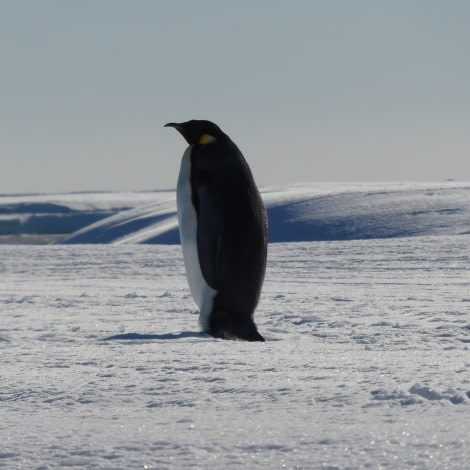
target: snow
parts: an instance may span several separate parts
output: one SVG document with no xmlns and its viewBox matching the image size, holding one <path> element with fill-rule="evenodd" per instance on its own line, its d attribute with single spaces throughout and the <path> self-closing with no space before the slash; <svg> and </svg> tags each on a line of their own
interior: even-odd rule
<svg viewBox="0 0 470 470">
<path fill-rule="evenodd" d="M 181 250 L 173 236 L 174 192 L 64 195 L 17 196 L 6 217 L 19 217 L 21 204 L 56 204 L 90 212 L 110 209 L 114 214 L 71 236 L 67 241 L 90 240 L 87 244 L 68 243 L 49 245 L 0 245 L 0 468 L 52 469 L 57 468 L 222 468 L 227 469 L 250 468 L 391 468 L 463 469 L 470 458 L 470 185 L 461 183 L 302 185 L 264 189 L 272 230 L 266 279 L 255 320 L 267 343 L 247 343 L 213 339 L 198 332 L 196 308 L 185 279 Z M 0 196 L 0 210 L 8 203 Z"/>
<path fill-rule="evenodd" d="M 345 240 L 470 233 L 470 183 L 445 182 L 435 183 L 302 184 L 262 189 L 262 195 L 267 206 L 270 224 L 269 242 Z M 177 224 L 175 191 L 155 191 L 151 192 L 111 193 L 86 193 L 26 196 L 0 196 L 0 236 L 15 237 L 36 234 L 55 235 L 59 243 L 117 243 L 180 244 Z"/>
<path fill-rule="evenodd" d="M 97 193 L 81 193 L 45 195 L 41 194 L 31 195 L 0 195 L 0 242 L 2 237 L 8 241 L 17 243 L 25 240 L 29 241 L 41 234 L 47 241 L 47 236 L 59 239 L 99 220 L 107 218 L 114 214 L 173 196 L 173 191 L 156 191 L 151 192 L 109 193 L 105 192 Z"/>
</svg>

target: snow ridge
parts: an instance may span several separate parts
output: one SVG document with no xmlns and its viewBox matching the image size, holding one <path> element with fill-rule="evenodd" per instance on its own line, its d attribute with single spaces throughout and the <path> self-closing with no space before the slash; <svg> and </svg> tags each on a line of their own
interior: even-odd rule
<svg viewBox="0 0 470 470">
<path fill-rule="evenodd" d="M 348 240 L 409 237 L 414 236 L 462 234 L 470 233 L 470 184 L 448 182 L 444 183 L 425 183 L 301 184 L 279 187 L 263 188 L 262 194 L 268 210 L 270 243 L 288 242 Z M 32 234 L 62 234 L 57 243 L 63 244 L 114 243 L 137 244 L 179 244 L 174 191 L 158 191 L 143 193 L 105 193 L 23 196 L 0 196 L 0 236 Z"/>
</svg>

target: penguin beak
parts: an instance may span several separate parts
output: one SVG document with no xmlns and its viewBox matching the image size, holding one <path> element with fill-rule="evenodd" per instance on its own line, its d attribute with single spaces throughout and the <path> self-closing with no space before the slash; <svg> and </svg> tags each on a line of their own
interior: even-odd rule
<svg viewBox="0 0 470 470">
<path fill-rule="evenodd" d="M 182 126 L 180 124 L 176 123 L 168 123 L 163 126 L 165 127 L 172 127 L 176 129 L 180 132 L 182 131 Z"/>
<path fill-rule="evenodd" d="M 177 123 L 168 123 L 163 127 L 172 127 L 176 129 L 183 137 L 187 142 L 190 146 L 192 143 L 190 137 L 189 138 L 187 128 L 185 131 L 184 122 L 183 124 Z"/>
</svg>

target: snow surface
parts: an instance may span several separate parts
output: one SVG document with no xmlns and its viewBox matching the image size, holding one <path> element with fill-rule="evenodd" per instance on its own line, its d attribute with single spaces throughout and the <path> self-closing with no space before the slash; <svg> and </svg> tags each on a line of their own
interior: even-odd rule
<svg viewBox="0 0 470 470">
<path fill-rule="evenodd" d="M 198 332 L 197 313 L 185 279 L 181 250 L 172 234 L 171 219 L 174 215 L 174 194 L 149 193 L 151 200 L 110 203 L 124 195 L 82 195 L 83 207 L 131 207 L 69 237 L 68 242 L 88 239 L 90 244 L 24 245 L 0 245 L 0 468 L 75 468 L 169 468 L 270 468 L 340 469 L 377 468 L 463 469 L 470 459 L 470 184 L 304 185 L 262 191 L 269 208 L 272 242 L 269 247 L 267 275 L 256 319 L 266 344 L 216 340 Z M 53 197 L 44 195 L 41 204 L 50 204 Z M 66 204 L 74 195 L 61 195 Z"/>
<path fill-rule="evenodd" d="M 300 184 L 277 188 L 264 188 L 262 195 L 268 209 L 270 242 L 314 241 L 383 238 L 438 234 L 470 233 L 470 185 L 466 183 L 420 183 L 399 183 L 393 184 Z M 120 213 L 89 226 L 64 239 L 62 243 L 102 243 L 105 236 L 105 242 L 120 243 L 158 243 L 175 244 L 179 243 L 176 212 L 175 195 L 165 192 L 157 202 Z"/>
<path fill-rule="evenodd" d="M 174 195 L 173 191 L 156 191 L 151 192 L 109 193 L 105 192 L 97 193 L 79 193 L 43 195 L 0 195 L 0 242 L 5 239 L 9 242 L 20 242 L 33 240 L 35 236 L 44 236 L 40 239 L 47 239 L 47 235 L 57 235 L 59 239 L 77 230 L 114 214 L 147 204 L 166 199 Z"/>
</svg>

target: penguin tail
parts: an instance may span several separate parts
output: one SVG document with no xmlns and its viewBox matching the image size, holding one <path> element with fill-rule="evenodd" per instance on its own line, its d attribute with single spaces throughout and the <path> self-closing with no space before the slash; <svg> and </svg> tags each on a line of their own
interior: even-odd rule
<svg viewBox="0 0 470 470">
<path fill-rule="evenodd" d="M 251 320 L 246 324 L 239 325 L 238 322 L 234 322 L 229 313 L 223 310 L 221 310 L 212 313 L 210 320 L 210 329 L 207 333 L 216 338 L 235 340 L 243 340 L 251 342 L 264 342 L 265 340 L 258 332 L 255 323 Z"/>
<path fill-rule="evenodd" d="M 213 337 L 216 338 L 230 340 L 241 340 L 251 342 L 265 342 L 265 338 L 261 336 L 257 330 L 248 334 L 244 333 L 237 333 L 227 330 L 221 331 L 223 330 L 214 331 L 212 330 L 207 332 L 209 334 Z"/>
<path fill-rule="evenodd" d="M 253 342 L 257 341 L 261 342 L 265 342 L 265 341 L 264 337 L 261 336 L 257 330 L 255 330 L 255 331 L 243 337 L 240 338 L 243 339 L 247 341 Z"/>
</svg>

